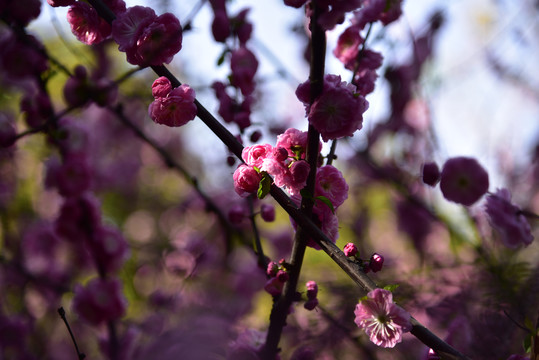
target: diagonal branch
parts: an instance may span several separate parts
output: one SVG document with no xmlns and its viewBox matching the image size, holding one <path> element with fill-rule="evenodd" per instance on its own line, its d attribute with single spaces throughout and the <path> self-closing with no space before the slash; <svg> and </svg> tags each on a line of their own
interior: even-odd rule
<svg viewBox="0 0 539 360">
<path fill-rule="evenodd" d="M 358 264 L 351 261 L 344 254 L 313 222 L 308 216 L 304 214 L 280 188 L 272 185 L 270 193 L 289 215 L 295 220 L 299 227 L 303 228 L 309 235 L 330 257 L 337 264 L 345 271 L 350 278 L 366 291 L 370 291 L 376 288 L 376 284 L 362 270 Z M 427 329 L 412 317 L 413 328 L 410 332 L 444 359 L 469 359 Z M 198 110 L 197 115 L 236 156 L 241 160 L 242 145 L 208 110 L 197 101 L 195 101 Z M 100 0 L 87 0 L 96 9 L 100 16 L 110 23 L 114 20 L 115 16 Z M 165 66 L 151 66 L 158 76 L 167 76 L 174 87 L 182 85 Z"/>
</svg>

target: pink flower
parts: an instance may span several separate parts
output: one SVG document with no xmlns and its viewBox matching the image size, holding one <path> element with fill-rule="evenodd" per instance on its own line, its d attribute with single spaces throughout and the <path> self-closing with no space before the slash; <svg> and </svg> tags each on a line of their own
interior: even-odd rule
<svg viewBox="0 0 539 360">
<path fill-rule="evenodd" d="M 356 59 L 359 52 L 359 46 L 363 43 L 364 39 L 360 36 L 360 28 L 356 26 L 350 26 L 339 36 L 336 48 L 334 49 L 333 54 L 345 65 L 350 63 L 354 63 Z"/>
<path fill-rule="evenodd" d="M 332 75 L 326 75 L 324 82 L 324 89 L 321 95 L 310 106 L 310 85 L 309 81 L 299 85 L 296 91 L 297 98 L 304 103 L 309 123 L 315 127 L 320 133 L 324 141 L 341 138 L 348 136 L 353 136 L 354 132 L 362 128 L 363 114 L 368 109 L 368 103 L 363 96 L 357 93 L 355 86 L 341 81 L 340 76 Z"/>
<path fill-rule="evenodd" d="M 233 51 L 230 62 L 231 71 L 232 71 L 231 83 L 235 86 L 239 88 L 244 96 L 250 95 L 254 90 L 254 77 L 258 67 L 258 61 L 253 53 L 245 47 L 241 47 L 238 49 Z"/>
<path fill-rule="evenodd" d="M 126 51 L 127 57 L 127 61 L 136 65 L 156 65 L 167 64 L 171 62 L 175 54 L 181 50 L 182 46 L 182 29 L 179 21 L 172 13 L 166 13 L 156 18 L 154 21 L 144 28 L 137 40 L 136 46 L 131 48 Z"/>
<path fill-rule="evenodd" d="M 305 153 L 307 145 L 307 134 L 309 133 L 293 128 L 288 128 L 284 133 L 277 136 L 277 140 L 276 145 L 277 148 L 285 148 L 288 152 L 288 156 L 303 159 L 305 158 Z"/>
<path fill-rule="evenodd" d="M 348 197 L 348 192 L 349 188 L 340 171 L 332 165 L 326 165 L 318 169 L 316 177 L 315 192 L 315 196 L 323 196 L 329 199 L 335 209 L 341 205 Z"/>
<path fill-rule="evenodd" d="M 135 6 L 129 8 L 118 16 L 112 23 L 112 37 L 119 45 L 119 50 L 126 52 L 128 62 L 135 65 L 147 66 L 150 65 L 160 65 L 164 63 L 170 63 L 174 55 L 181 50 L 182 44 L 182 30 L 179 21 L 174 15 L 167 13 L 157 17 L 155 13 L 151 8 L 139 6 Z"/>
<path fill-rule="evenodd" d="M 393 303 L 391 292 L 386 290 L 377 288 L 367 294 L 367 298 L 356 305 L 355 313 L 355 323 L 366 332 L 372 342 L 377 345 L 386 348 L 392 348 L 398 343 L 402 341 L 402 334 L 411 330 L 412 326 L 410 322 L 410 314 L 400 307 Z"/>
<path fill-rule="evenodd" d="M 268 144 L 260 144 L 246 147 L 242 151 L 242 158 L 247 165 L 254 166 L 260 169 L 262 166 L 263 161 L 267 158 L 272 157 L 273 152 L 274 148 Z"/>
<path fill-rule="evenodd" d="M 242 163 L 235 171 L 233 175 L 234 186 L 236 193 L 242 197 L 246 197 L 253 193 L 255 193 L 258 189 L 261 178 L 261 175 L 255 170 L 251 167 Z"/>
<path fill-rule="evenodd" d="M 357 254 L 358 250 L 355 244 L 351 243 L 347 243 L 344 248 L 343 251 L 344 253 L 347 257 L 354 256 Z"/>
<path fill-rule="evenodd" d="M 86 3 L 78 1 L 69 8 L 67 15 L 67 20 L 71 27 L 72 33 L 76 36 L 78 40 L 88 45 L 92 45 L 100 43 L 111 34 L 111 28 L 109 24 L 100 17 L 95 9 Z"/>
<path fill-rule="evenodd" d="M 165 97 L 158 97 L 150 104 L 148 112 L 152 120 L 157 123 L 173 127 L 185 125 L 187 122 L 194 119 L 197 112 L 197 108 L 194 102 L 195 98 L 195 91 L 186 84 L 182 84 L 181 86 L 174 89 Z M 162 94 L 163 88 L 156 89 L 158 96 Z M 163 85 L 156 85 L 156 87 L 160 87 Z"/>
<path fill-rule="evenodd" d="M 488 191 L 489 183 L 488 173 L 484 169 L 474 158 L 462 157 L 456 157 L 447 160 L 443 167 L 441 174 L 440 188 L 444 197 L 448 200 L 467 206 L 474 204 L 477 201 Z"/>
<path fill-rule="evenodd" d="M 511 195 L 509 190 L 505 189 L 499 189 L 493 194 L 487 196 L 485 208 L 491 225 L 500 235 L 501 240 L 504 245 L 510 248 L 516 248 L 521 245 L 527 246 L 533 242 L 533 237 L 530 226 L 526 218 L 520 213 L 520 209 L 511 202 Z"/>
<path fill-rule="evenodd" d="M 74 290 L 73 305 L 74 311 L 82 318 L 91 324 L 96 325 L 121 318 L 125 313 L 127 302 L 122 293 L 121 284 L 117 279 L 103 279 L 97 278 L 92 280 L 84 287 L 77 285 Z"/>
<path fill-rule="evenodd" d="M 264 159 L 261 165 L 260 170 L 266 172 L 273 177 L 275 185 L 279 187 L 286 186 L 291 183 L 292 177 L 290 172 L 286 165 L 283 162 L 279 161 L 272 157 L 269 157 Z"/>
<path fill-rule="evenodd" d="M 291 174 L 292 181 L 287 184 L 287 189 L 291 195 L 296 195 L 300 194 L 300 191 L 305 187 L 310 169 L 310 165 L 304 160 L 299 160 L 294 162 L 293 162 L 289 169 Z"/>
<path fill-rule="evenodd" d="M 157 16 L 154 11 L 154 10 L 148 7 L 138 6 L 127 8 L 126 12 L 116 18 L 112 23 L 112 36 L 116 43 L 118 43 L 120 51 L 125 52 L 129 49 L 135 47 L 138 39 L 145 27 L 150 25 Z"/>
<path fill-rule="evenodd" d="M 154 98 L 163 98 L 168 96 L 168 95 L 172 90 L 171 82 L 170 81 L 167 77 L 161 76 L 154 81 L 152 85 L 152 94 Z"/>
</svg>

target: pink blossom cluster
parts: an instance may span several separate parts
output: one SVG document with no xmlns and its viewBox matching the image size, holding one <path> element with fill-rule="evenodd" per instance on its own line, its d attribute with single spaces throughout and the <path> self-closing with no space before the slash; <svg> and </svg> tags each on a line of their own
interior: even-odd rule
<svg viewBox="0 0 539 360">
<path fill-rule="evenodd" d="M 253 27 L 247 18 L 250 8 L 241 9 L 235 16 L 229 16 L 225 0 L 210 0 L 214 16 L 212 27 L 212 33 L 216 41 L 228 44 L 219 61 L 220 65 L 229 54 L 231 74 L 228 78 L 228 84 L 216 80 L 212 86 L 219 103 L 218 113 L 226 123 L 236 123 L 242 132 L 251 125 L 250 117 L 252 105 L 254 101 L 252 95 L 255 88 L 255 75 L 259 65 L 256 57 L 247 44 L 251 37 Z M 234 87 L 235 96 L 231 96 L 226 90 Z M 241 93 L 240 97 L 237 89 Z"/>
<path fill-rule="evenodd" d="M 372 342 L 380 347 L 391 348 L 402 341 L 402 334 L 411 330 L 410 314 L 400 307 L 393 303 L 392 293 L 387 290 L 378 288 L 369 292 L 366 299 L 357 304 L 354 312 L 355 316 L 355 322 L 359 328 L 364 329 Z"/>
<path fill-rule="evenodd" d="M 233 174 L 235 191 L 240 196 L 245 197 L 257 191 L 264 174 L 271 176 L 276 186 L 284 187 L 293 195 L 298 195 L 301 189 L 305 186 L 310 167 L 308 163 L 304 160 L 307 142 L 307 133 L 293 128 L 289 128 L 282 134 L 278 136 L 275 148 L 269 144 L 262 144 L 245 147 L 242 152 L 242 158 L 245 163 L 240 165 Z"/>
<path fill-rule="evenodd" d="M 118 16 L 112 23 L 112 37 L 119 45 L 118 49 L 123 52 L 126 52 L 128 62 L 134 65 L 149 66 L 167 64 L 171 62 L 174 55 L 180 51 L 182 47 L 182 29 L 179 20 L 172 13 L 165 13 L 159 16 L 155 14 L 154 10 L 148 7 L 138 6 L 134 6 L 129 8 Z"/>
<path fill-rule="evenodd" d="M 361 35 L 367 24 L 379 21 L 386 25 L 396 20 L 401 14 L 401 1 L 372 0 L 362 1 L 362 8 L 354 12 L 354 16 L 351 21 L 351 25 L 345 29 L 338 39 L 337 45 L 333 53 L 344 65 L 347 69 L 353 71 L 354 77 L 353 82 L 357 87 L 357 92 L 365 96 L 373 91 L 377 77 L 376 71 L 382 64 L 383 57 L 380 53 L 365 48 L 365 40 Z"/>
<path fill-rule="evenodd" d="M 498 233 L 501 241 L 506 247 L 514 249 L 522 245 L 527 246 L 533 242 L 533 237 L 530 225 L 520 209 L 511 202 L 511 195 L 508 189 L 502 188 L 493 193 L 488 195 L 486 199 L 485 209 L 491 225 Z"/>
<path fill-rule="evenodd" d="M 174 127 L 182 126 L 194 119 L 197 113 L 197 108 L 195 104 L 195 91 L 186 84 L 173 89 L 170 80 L 165 77 L 160 77 L 154 81 L 152 88 L 152 94 L 155 100 L 149 105 L 148 113 L 151 119 L 158 124 L 162 124 L 167 126 Z"/>
<path fill-rule="evenodd" d="M 69 6 L 67 14 L 67 20 L 70 25 L 72 32 L 78 40 L 88 45 L 94 45 L 100 43 L 111 36 L 111 26 L 104 19 L 100 17 L 96 10 L 86 2 L 71 0 L 47 0 L 48 4 L 53 7 L 60 7 Z M 122 0 L 105 0 L 104 3 L 114 14 L 119 15 L 126 11 L 126 3 Z"/>
<path fill-rule="evenodd" d="M 310 80 L 299 85 L 296 91 L 296 95 L 301 102 L 305 105 L 306 113 L 309 123 L 315 127 L 325 141 L 351 136 L 358 130 L 362 129 L 363 114 L 368 108 L 368 102 L 362 95 L 357 92 L 356 86 L 342 81 L 340 76 L 334 75 L 326 75 L 324 79 L 324 85 L 322 94 L 310 105 L 310 95 L 311 91 Z"/>
<path fill-rule="evenodd" d="M 348 197 L 348 192 L 349 188 L 342 174 L 338 169 L 331 165 L 326 165 L 317 169 L 314 197 L 315 201 L 313 208 L 313 216 L 315 222 L 326 236 L 335 243 L 339 236 L 339 226 L 338 219 L 335 213 L 339 206 L 343 204 Z M 312 239 L 309 239 L 306 245 L 318 250 L 322 248 Z M 296 195 L 291 198 L 299 205 L 301 201 L 299 196 Z M 292 218 L 291 219 L 293 226 L 296 227 L 296 225 Z"/>
<path fill-rule="evenodd" d="M 264 286 L 264 290 L 273 296 L 277 296 L 281 294 L 285 283 L 289 279 L 289 275 L 284 265 L 284 258 L 277 263 L 272 261 L 267 265 L 266 273 L 269 278 Z"/>
</svg>

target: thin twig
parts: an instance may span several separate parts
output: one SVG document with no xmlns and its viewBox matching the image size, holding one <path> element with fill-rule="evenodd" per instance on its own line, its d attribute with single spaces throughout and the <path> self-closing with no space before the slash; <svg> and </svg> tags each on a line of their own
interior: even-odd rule
<svg viewBox="0 0 539 360">
<path fill-rule="evenodd" d="M 65 311 L 63 307 L 58 308 L 58 312 L 61 318 L 64 322 L 72 340 L 76 351 L 77 352 L 77 356 L 79 360 L 85 359 L 86 355 L 85 354 L 80 352 L 80 351 L 73 333 L 67 320 Z"/>
</svg>

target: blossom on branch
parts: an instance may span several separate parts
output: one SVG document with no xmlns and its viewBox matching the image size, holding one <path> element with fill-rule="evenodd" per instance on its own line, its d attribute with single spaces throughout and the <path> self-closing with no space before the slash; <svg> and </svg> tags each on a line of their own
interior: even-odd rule
<svg viewBox="0 0 539 360">
<path fill-rule="evenodd" d="M 310 81 L 306 81 L 298 86 L 296 93 L 299 100 L 304 103 L 309 123 L 320 133 L 324 141 L 337 139 L 352 135 L 358 130 L 362 128 L 363 114 L 368 108 L 368 103 L 366 99 L 356 91 L 356 87 L 341 80 L 341 77 L 336 75 L 326 75 L 324 81 L 323 93 L 310 105 L 310 96 L 311 90 Z"/>
<path fill-rule="evenodd" d="M 181 50 L 182 46 L 182 29 L 179 21 L 173 14 L 167 13 L 157 16 L 151 8 L 140 6 L 135 6 L 129 8 L 115 19 L 112 24 L 112 37 L 118 43 L 120 51 L 126 52 L 128 62 L 134 65 L 146 66 L 167 64 L 171 62 L 175 54 Z"/>
<path fill-rule="evenodd" d="M 198 109 L 194 103 L 195 97 L 195 91 L 186 84 L 183 84 L 176 88 L 172 89 L 170 82 L 166 77 L 161 77 L 156 80 L 152 86 L 152 93 L 155 99 L 150 105 L 148 111 L 151 118 L 154 122 L 172 127 L 176 127 L 184 125 L 195 118 Z"/>
<path fill-rule="evenodd" d="M 412 326 L 410 322 L 410 314 L 400 307 L 393 303 L 392 294 L 390 291 L 378 288 L 367 294 L 367 298 L 357 304 L 354 312 L 356 325 L 365 330 L 371 341 L 376 345 L 387 348 L 391 348 L 402 341 L 402 334 L 411 330 Z"/>
</svg>

